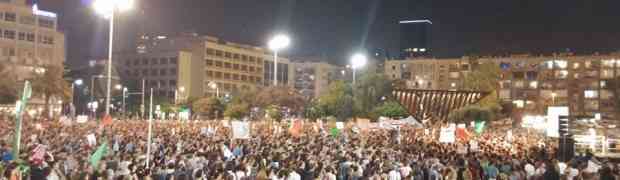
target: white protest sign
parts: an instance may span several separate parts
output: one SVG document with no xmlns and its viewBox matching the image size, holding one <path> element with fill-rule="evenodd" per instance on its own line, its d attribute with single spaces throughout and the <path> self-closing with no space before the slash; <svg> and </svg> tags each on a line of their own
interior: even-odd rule
<svg viewBox="0 0 620 180">
<path fill-rule="evenodd" d="M 86 123 L 88 120 L 88 116 L 84 115 L 79 115 L 78 117 L 77 115 L 77 119 L 76 122 L 79 123 Z"/>
<path fill-rule="evenodd" d="M 87 137 L 87 141 L 90 146 L 92 146 L 96 145 L 96 139 L 95 134 L 90 134 L 85 137 Z"/>
<path fill-rule="evenodd" d="M 344 123 L 342 122 L 336 122 L 336 125 L 337 129 L 344 129 Z"/>
<path fill-rule="evenodd" d="M 450 127 L 446 128 L 441 128 L 440 133 L 439 141 L 443 143 L 454 143 L 456 138 L 455 137 L 455 130 L 453 127 Z"/>
<path fill-rule="evenodd" d="M 246 139 L 250 138 L 250 127 L 248 122 L 234 121 L 231 122 L 232 125 L 233 139 Z"/>
</svg>

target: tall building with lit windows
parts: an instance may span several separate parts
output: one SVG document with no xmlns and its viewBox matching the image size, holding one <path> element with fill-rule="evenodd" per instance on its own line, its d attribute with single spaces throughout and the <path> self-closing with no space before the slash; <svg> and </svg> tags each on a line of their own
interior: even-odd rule
<svg viewBox="0 0 620 180">
<path fill-rule="evenodd" d="M 618 98 L 618 86 L 613 83 L 614 79 L 620 78 L 620 54 L 611 54 L 607 55 L 591 55 L 575 56 L 571 55 L 537 56 L 522 55 L 518 56 L 471 59 L 467 57 L 452 59 L 411 59 L 386 61 L 385 68 L 385 73 L 390 79 L 399 81 L 404 88 L 419 89 L 459 90 L 463 89 L 465 77 L 481 63 L 492 63 L 498 66 L 501 70 L 497 92 L 498 97 L 505 102 L 512 102 L 518 111 L 530 114 L 545 114 L 546 107 L 553 106 L 568 106 L 571 114 L 592 116 L 600 113 L 604 119 L 616 119 Z"/>
<path fill-rule="evenodd" d="M 57 29 L 58 19 L 56 14 L 48 11 L 40 10 L 36 5 L 28 5 L 25 0 L 0 0 L 0 63 L 7 65 L 15 71 L 19 80 L 27 79 L 35 70 L 45 66 L 62 66 L 65 60 L 65 35 Z"/>
<path fill-rule="evenodd" d="M 167 36 L 163 35 L 144 35 L 138 38 L 135 51 L 127 52 L 118 52 L 115 56 L 115 61 L 122 78 L 132 84 L 136 84 L 140 89 L 143 79 L 147 88 L 153 88 L 157 95 L 176 101 L 186 99 L 190 97 L 213 96 L 218 95 L 223 96 L 232 92 L 269 85 L 266 76 L 271 73 L 266 73 L 268 65 L 273 63 L 273 55 L 265 48 L 229 42 L 210 36 L 203 36 L 193 33 L 183 33 L 178 35 Z M 280 56 L 278 60 L 280 79 L 280 84 L 289 85 L 289 77 L 288 59 Z"/>
<path fill-rule="evenodd" d="M 430 55 L 431 51 L 430 47 L 431 37 L 431 31 L 432 21 L 425 19 L 420 20 L 407 20 L 399 21 L 400 31 L 400 42 L 401 58 L 426 57 Z"/>
</svg>

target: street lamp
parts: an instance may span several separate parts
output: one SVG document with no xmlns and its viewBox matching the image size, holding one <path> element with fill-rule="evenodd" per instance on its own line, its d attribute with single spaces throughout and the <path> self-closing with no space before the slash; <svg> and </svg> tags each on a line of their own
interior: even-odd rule
<svg viewBox="0 0 620 180">
<path fill-rule="evenodd" d="M 115 86 L 116 91 L 117 90 L 120 90 L 124 87 L 122 85 L 118 84 L 116 85 Z"/>
<path fill-rule="evenodd" d="M 111 84 L 112 72 L 112 59 L 113 45 L 114 23 L 114 18 L 116 11 L 125 11 L 130 9 L 133 7 L 134 1 L 132 0 L 95 0 L 92 5 L 96 12 L 101 15 L 105 18 L 109 18 L 109 24 L 110 22 L 109 31 L 109 40 L 107 70 L 107 86 L 105 110 L 106 115 L 109 115 L 110 107 Z"/>
<path fill-rule="evenodd" d="M 209 82 L 208 86 L 212 89 L 216 90 L 216 97 L 220 98 L 219 97 L 219 89 L 217 83 L 213 82 Z"/>
<path fill-rule="evenodd" d="M 126 95 L 128 91 L 128 88 L 126 87 L 124 87 L 122 93 L 122 111 L 123 115 L 125 115 L 126 105 Z"/>
<path fill-rule="evenodd" d="M 278 51 L 285 48 L 289 46 L 290 42 L 290 38 L 288 36 L 281 34 L 274 36 L 268 43 L 269 49 L 271 49 L 274 53 L 274 86 L 277 86 L 278 82 L 277 77 L 277 67 Z"/>
<path fill-rule="evenodd" d="M 78 79 L 76 80 L 71 84 L 72 98 L 71 109 L 72 107 L 74 112 L 75 110 L 75 104 L 79 104 L 79 95 L 76 97 L 78 98 L 76 101 L 75 90 L 75 86 L 81 86 L 83 84 L 83 80 L 82 79 Z"/>
<path fill-rule="evenodd" d="M 357 53 L 353 55 L 351 59 L 351 65 L 353 76 L 353 84 L 355 84 L 356 80 L 356 70 L 366 65 L 367 61 L 367 57 L 363 54 L 359 53 Z"/>
</svg>

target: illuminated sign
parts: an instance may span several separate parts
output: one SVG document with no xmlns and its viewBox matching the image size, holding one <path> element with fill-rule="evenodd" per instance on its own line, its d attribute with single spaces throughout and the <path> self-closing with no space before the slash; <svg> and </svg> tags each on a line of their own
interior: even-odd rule
<svg viewBox="0 0 620 180">
<path fill-rule="evenodd" d="M 52 12 L 41 10 L 38 9 L 38 5 L 36 4 L 34 4 L 33 7 L 33 13 L 36 15 L 48 17 L 55 18 L 57 17 L 57 14 Z"/>
</svg>

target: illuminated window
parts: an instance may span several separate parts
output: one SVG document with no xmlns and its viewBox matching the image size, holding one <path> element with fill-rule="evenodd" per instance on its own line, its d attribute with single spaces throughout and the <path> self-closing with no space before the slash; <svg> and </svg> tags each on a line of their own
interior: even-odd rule
<svg viewBox="0 0 620 180">
<path fill-rule="evenodd" d="M 607 86 L 607 82 L 605 81 L 600 81 L 600 87 L 602 88 L 606 88 Z"/>
<path fill-rule="evenodd" d="M 514 87 L 517 88 L 523 88 L 524 86 L 524 82 L 522 81 L 515 81 Z"/>
<path fill-rule="evenodd" d="M 598 91 L 594 90 L 585 90 L 584 93 L 584 97 L 587 98 L 598 98 Z"/>
<path fill-rule="evenodd" d="M 580 63 L 573 63 L 573 69 L 579 69 L 580 65 Z"/>
<path fill-rule="evenodd" d="M 560 71 L 556 71 L 555 77 L 560 79 L 564 79 L 567 78 L 568 74 L 568 71 L 566 70 L 562 70 Z"/>
<path fill-rule="evenodd" d="M 529 84 L 529 88 L 534 89 L 538 88 L 538 82 L 536 81 L 531 81 Z"/>
</svg>

